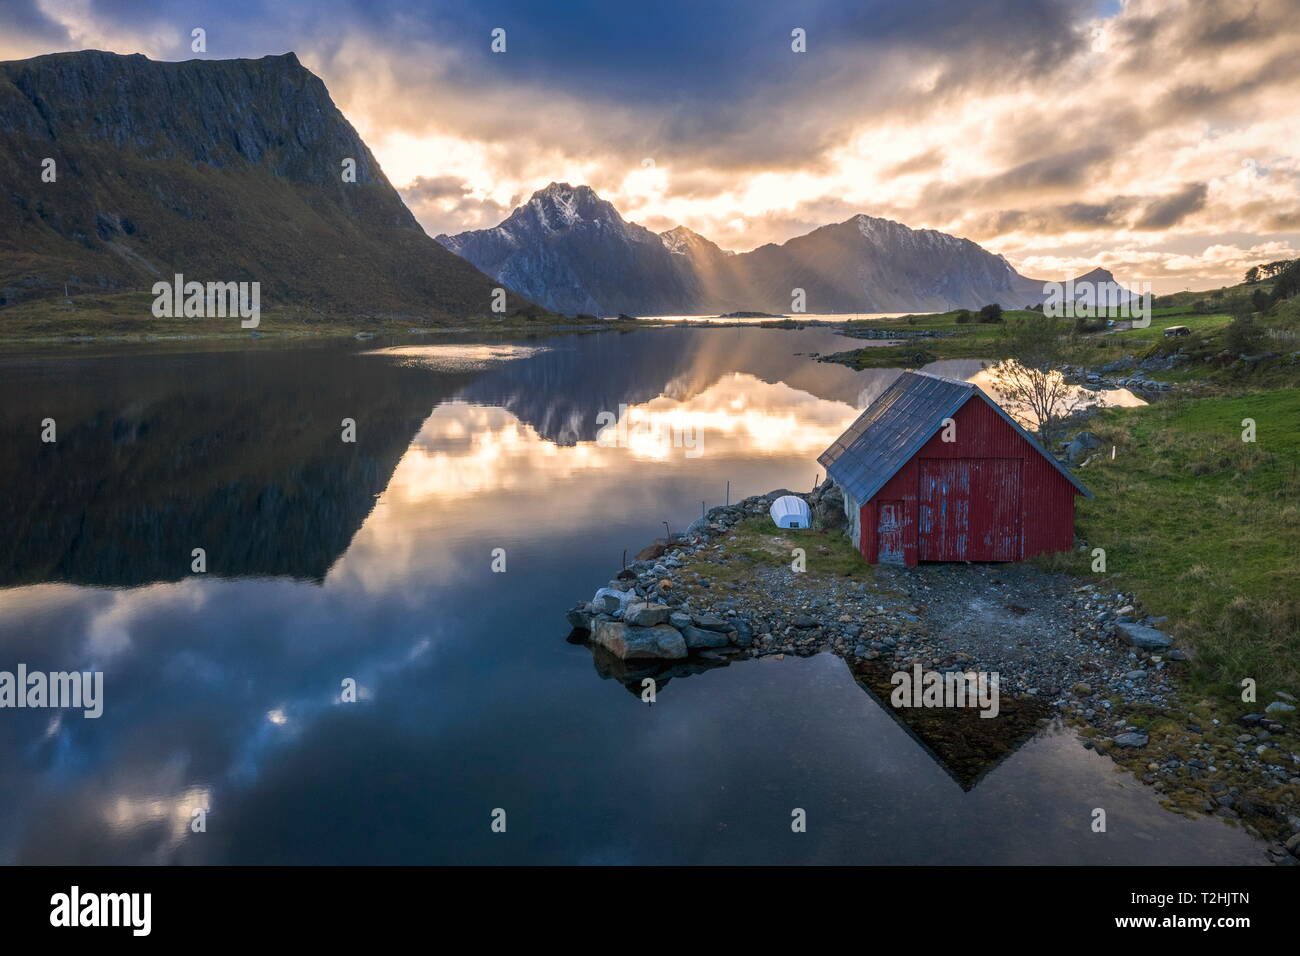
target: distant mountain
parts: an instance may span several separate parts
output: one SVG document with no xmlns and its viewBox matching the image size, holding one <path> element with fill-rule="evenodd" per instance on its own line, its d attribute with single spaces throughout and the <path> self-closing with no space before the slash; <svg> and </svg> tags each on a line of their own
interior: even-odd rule
<svg viewBox="0 0 1300 956">
<path fill-rule="evenodd" d="M 1043 282 L 1019 275 L 1006 260 L 971 241 L 932 230 L 915 230 L 894 221 L 861 215 L 779 244 L 768 244 L 745 254 L 728 253 L 699 234 L 680 226 L 659 235 L 622 219 L 616 209 L 587 187 L 552 182 L 495 228 L 436 237 L 439 242 L 519 293 L 551 309 L 571 314 L 711 314 L 745 310 L 784 313 L 792 309 L 792 289 L 804 289 L 808 313 L 929 311 L 979 307 L 992 301 L 1015 309 L 1044 301 Z"/>
<path fill-rule="evenodd" d="M 1062 299 L 1068 291 L 1073 293 L 1073 299 L 1077 302 L 1086 300 L 1090 297 L 1098 295 L 1098 290 L 1102 290 L 1101 295 L 1114 295 L 1116 302 L 1122 303 L 1137 299 L 1139 294 L 1125 289 L 1119 285 L 1112 272 L 1106 269 L 1098 267 L 1063 284 Z M 1110 292 L 1110 287 L 1115 287 L 1114 292 Z M 1092 291 L 1086 291 L 1090 286 Z"/>
<path fill-rule="evenodd" d="M 659 235 L 641 226 L 626 222 L 614 207 L 588 187 L 554 183 L 534 195 L 495 228 L 438 236 L 437 241 L 524 297 L 566 314 L 615 315 L 619 313 L 664 314 L 680 312 L 702 296 L 692 270 L 676 260 Z"/>
<path fill-rule="evenodd" d="M 182 272 L 188 281 L 260 281 L 262 301 L 328 311 L 444 318 L 490 313 L 495 282 L 426 235 L 380 169 L 373 155 L 333 103 L 322 81 L 302 66 L 293 53 L 256 59 L 156 62 L 141 56 L 82 50 L 0 64 L 0 305 L 64 293 L 150 289 L 154 282 Z M 355 161 L 355 182 L 344 182 L 344 163 Z M 42 181 L 47 159 L 54 160 L 54 182 Z M 509 310 L 530 305 L 512 295 Z"/>
</svg>

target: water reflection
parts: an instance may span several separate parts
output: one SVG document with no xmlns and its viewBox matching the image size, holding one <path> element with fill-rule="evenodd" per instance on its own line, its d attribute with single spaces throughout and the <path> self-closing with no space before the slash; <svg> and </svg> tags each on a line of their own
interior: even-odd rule
<svg viewBox="0 0 1300 956">
<path fill-rule="evenodd" d="M 1025 413 L 1007 400 L 997 387 L 996 377 L 990 369 L 992 363 L 979 360 L 945 360 L 928 364 L 923 370 L 937 374 L 973 382 L 1006 407 L 1009 413 L 1026 425 L 1033 425 L 1032 419 L 1026 417 Z M 1052 388 L 1060 388 L 1066 397 L 1057 408 L 1058 413 L 1068 413 L 1065 403 L 1076 403 L 1080 407 L 1095 405 L 1107 407 L 1135 407 L 1145 405 L 1146 401 L 1125 388 L 1105 388 L 1087 389 L 1077 386 L 1065 386 L 1059 372 L 1052 372 Z"/>
<path fill-rule="evenodd" d="M 812 484 L 816 456 L 891 376 L 816 363 L 797 353 L 838 351 L 845 341 L 824 330 L 669 330 L 533 341 L 525 351 L 473 348 L 454 356 L 364 355 L 354 348 L 5 362 L 0 374 L 0 441 L 32 452 L 5 456 L 0 511 L 0 667 L 104 670 L 105 714 L 98 720 L 34 710 L 0 712 L 0 860 L 11 862 L 660 862 L 1227 861 L 1253 857 L 1240 834 L 1173 818 L 1079 747 L 1026 745 L 967 795 L 865 694 L 838 658 L 757 662 L 692 676 L 653 708 L 593 673 L 591 653 L 563 642 L 563 611 L 669 523 L 678 528 L 723 498 Z M 623 403 L 649 418 L 698 423 L 705 452 L 596 445 L 596 415 Z M 1160 841 L 1159 853 L 1098 842 L 1085 825 L 1099 794 Z M 788 839 L 789 806 L 809 806 L 821 821 L 798 846 Z M 485 823 L 493 806 L 509 808 L 511 839 L 495 839 Z M 41 418 L 58 419 L 58 447 L 36 448 Z M 208 549 L 209 573 L 189 574 L 191 548 Z M 357 420 L 357 444 L 340 442 L 342 418 Z M 209 810 L 206 834 L 188 829 L 196 808 Z M 506 552 L 507 573 L 492 571 L 495 548 Z M 355 704 L 343 698 L 345 679 L 359 687 Z"/>
<path fill-rule="evenodd" d="M 1002 696 L 998 716 L 986 719 L 974 710 L 928 709 L 898 709 L 888 703 L 893 688 L 890 669 L 862 659 L 844 664 L 862 691 L 902 729 L 917 749 L 943 771 L 964 791 L 968 791 L 1039 731 L 1039 722 L 1047 717 L 1049 710 L 1041 701 Z M 621 659 L 589 640 L 586 632 L 573 631 L 568 642 L 583 645 L 590 653 L 598 677 L 616 682 L 637 699 L 643 701 L 648 679 L 652 680 L 657 704 L 673 682 L 731 666 L 752 666 L 763 659 L 736 658 L 737 648 L 723 648 L 680 660 Z"/>
</svg>

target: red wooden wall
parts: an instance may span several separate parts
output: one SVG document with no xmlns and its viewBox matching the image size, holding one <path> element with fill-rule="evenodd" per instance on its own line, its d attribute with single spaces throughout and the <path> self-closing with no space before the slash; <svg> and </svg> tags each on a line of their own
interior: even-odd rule
<svg viewBox="0 0 1300 956">
<path fill-rule="evenodd" d="M 920 561 L 918 525 L 920 512 L 922 461 L 940 459 L 995 459 L 975 468 L 976 480 L 998 490 L 987 500 L 979 494 L 967 520 L 972 537 L 990 537 L 996 541 L 997 555 L 1013 560 L 1073 547 L 1075 486 L 979 396 L 973 396 L 954 416 L 956 427 L 955 442 L 942 442 L 942 428 L 861 509 L 860 550 L 867 561 L 876 564 L 879 544 L 877 532 L 880 504 L 902 503 L 897 510 L 903 563 L 912 567 Z M 1018 544 L 1009 537 L 1013 522 L 1008 510 L 1017 494 L 1019 501 Z M 925 469 L 927 475 L 950 474 L 954 468 L 936 462 Z M 941 551 L 953 555 L 953 543 L 944 541 Z M 1018 493 L 1014 486 L 1011 469 L 1018 471 Z M 929 497 L 935 494 L 931 480 Z"/>
</svg>

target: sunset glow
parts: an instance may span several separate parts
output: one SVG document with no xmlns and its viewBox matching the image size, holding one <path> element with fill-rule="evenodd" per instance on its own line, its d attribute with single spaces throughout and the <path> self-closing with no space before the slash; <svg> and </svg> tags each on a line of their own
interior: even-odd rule
<svg viewBox="0 0 1300 956">
<path fill-rule="evenodd" d="M 370 6 L 337 0 L 314 5 L 308 17 L 292 5 L 253 1 L 225 6 L 208 29 L 207 58 L 254 57 L 291 50 L 321 78 L 430 235 L 492 226 L 552 180 L 589 184 L 630 219 L 659 232 L 682 223 L 730 250 L 744 251 L 863 213 L 964 236 L 1006 256 L 1022 274 L 1051 280 L 1103 265 L 1125 281 L 1151 280 L 1159 293 L 1228 282 L 1253 263 L 1295 256 L 1300 245 L 1300 122 L 1295 111 L 1297 22 L 1288 0 L 1069 2 L 923 3 L 905 9 L 869 2 L 856 13 L 818 2 L 799 11 L 718 9 L 685 36 L 665 26 L 672 18 L 639 12 L 607 13 L 575 26 L 575 14 L 490 4 L 466 10 L 442 2 L 395 7 L 387 18 L 364 16 Z M 182 2 L 106 7 L 72 0 L 26 0 L 0 39 L 0 58 L 93 47 L 169 60 L 189 59 L 190 13 Z M 500 25 L 510 38 L 504 56 L 488 51 L 488 32 Z M 788 36 L 795 25 L 809 31 L 808 53 L 792 54 Z"/>
</svg>

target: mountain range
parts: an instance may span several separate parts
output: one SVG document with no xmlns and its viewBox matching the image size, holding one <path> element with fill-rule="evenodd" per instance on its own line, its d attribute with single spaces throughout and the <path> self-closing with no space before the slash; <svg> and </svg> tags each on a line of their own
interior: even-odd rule
<svg viewBox="0 0 1300 956">
<path fill-rule="evenodd" d="M 1022 276 L 1004 259 L 973 242 L 933 230 L 915 230 L 892 220 L 859 215 L 778 244 L 767 244 L 746 253 L 731 253 L 683 225 L 659 234 L 623 219 L 615 207 L 586 186 L 551 182 L 494 228 L 437 236 L 437 241 L 518 293 L 550 309 L 569 314 L 618 315 L 720 314 L 737 311 L 790 312 L 795 289 L 805 290 L 805 313 L 929 312 L 997 303 L 1007 308 L 1022 308 L 1044 302 L 1043 281 Z"/>
<path fill-rule="evenodd" d="M 373 155 L 332 101 L 323 82 L 300 64 L 294 53 L 251 59 L 157 62 L 141 56 L 81 50 L 0 64 L 0 306 L 56 295 L 148 289 L 178 273 L 201 282 L 259 281 L 263 303 L 291 304 L 307 310 L 411 316 L 428 320 L 490 314 L 496 282 L 428 237 L 382 172 Z M 510 294 L 506 311 L 538 311 L 530 303 Z"/>
<path fill-rule="evenodd" d="M 290 53 L 253 59 L 168 61 L 89 50 L 0 63 L 0 307 L 68 294 L 144 291 L 178 273 L 200 282 L 259 281 L 263 305 L 295 306 L 307 313 L 366 314 L 430 322 L 490 315 L 496 287 L 507 288 L 506 311 L 536 317 L 552 312 L 603 315 L 711 314 L 738 311 L 791 312 L 797 288 L 807 313 L 934 311 L 991 303 L 1018 308 L 1044 301 L 1043 282 L 1022 276 L 1003 258 L 966 239 L 863 215 L 745 253 L 731 253 L 682 225 L 659 234 L 629 221 L 589 187 L 552 182 L 494 228 L 432 238 L 425 233 L 320 80 Z"/>
</svg>

